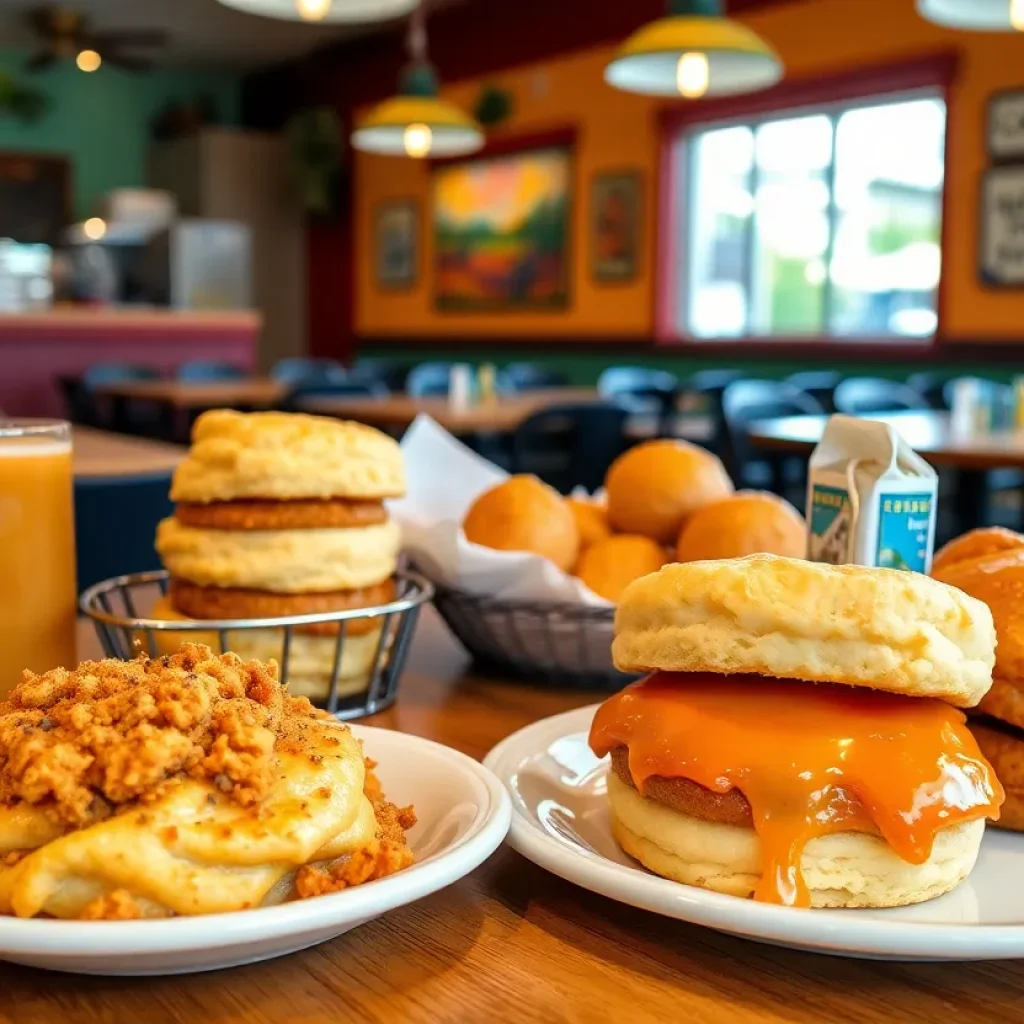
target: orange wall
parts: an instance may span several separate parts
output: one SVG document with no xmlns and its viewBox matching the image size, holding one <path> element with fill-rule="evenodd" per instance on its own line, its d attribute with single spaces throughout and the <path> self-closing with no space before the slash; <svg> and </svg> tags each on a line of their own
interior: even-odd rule
<svg viewBox="0 0 1024 1024">
<path fill-rule="evenodd" d="M 440 313 L 432 307 L 429 167 L 415 161 L 358 154 L 355 159 L 356 329 L 362 336 L 512 336 L 519 335 L 650 336 L 654 328 L 654 271 L 660 141 L 657 102 L 620 93 L 604 85 L 601 72 L 612 50 L 598 49 L 575 53 L 542 65 L 519 68 L 487 78 L 514 95 L 515 115 L 498 133 L 515 136 L 573 125 L 577 130 L 570 309 L 555 313 L 480 314 Z M 978 195 L 985 158 L 985 106 L 992 92 L 1024 85 L 1024 39 L 1017 35 L 956 33 L 928 24 L 916 15 L 913 0 L 819 0 L 774 8 L 744 19 L 778 49 L 790 79 L 830 76 L 868 65 L 898 64 L 929 54 L 956 51 L 961 59 L 950 103 L 944 271 L 943 336 L 960 340 L 1024 337 L 1024 291 L 989 291 L 978 284 Z M 590 184 L 595 172 L 637 168 L 644 175 L 644 253 L 637 282 L 626 285 L 596 285 L 590 278 L 588 243 Z M 381 292 L 374 284 L 372 230 L 374 209 L 383 200 L 417 198 L 424 213 L 419 281 L 414 289 L 403 293 Z M 483 82 L 460 82 L 445 89 L 446 98 L 471 109 Z"/>
</svg>

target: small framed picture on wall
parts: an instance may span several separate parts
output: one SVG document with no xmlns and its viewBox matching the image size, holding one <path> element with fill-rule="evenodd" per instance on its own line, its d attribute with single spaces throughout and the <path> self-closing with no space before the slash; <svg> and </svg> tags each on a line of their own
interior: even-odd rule
<svg viewBox="0 0 1024 1024">
<path fill-rule="evenodd" d="M 591 265 L 593 278 L 598 282 L 623 283 L 635 280 L 639 270 L 642 205 L 642 179 L 639 171 L 598 174 L 593 180 L 591 210 Z"/>
<path fill-rule="evenodd" d="M 989 155 L 993 162 L 1020 161 L 1024 158 L 1024 90 L 1013 90 L 996 93 L 990 97 L 988 107 L 987 140 Z"/>
<path fill-rule="evenodd" d="M 983 284 L 996 288 L 1024 288 L 1024 165 L 991 168 L 983 179 L 980 216 L 980 260 L 979 275 Z"/>
<path fill-rule="evenodd" d="M 411 200 L 382 202 L 377 208 L 374 223 L 376 282 L 379 288 L 389 290 L 406 290 L 414 287 L 418 278 L 419 254 L 420 213 L 418 204 Z"/>
</svg>

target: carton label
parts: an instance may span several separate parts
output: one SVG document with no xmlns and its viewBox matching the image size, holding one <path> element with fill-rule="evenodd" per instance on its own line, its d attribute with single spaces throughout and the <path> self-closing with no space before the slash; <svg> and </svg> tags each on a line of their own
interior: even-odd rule
<svg viewBox="0 0 1024 1024">
<path fill-rule="evenodd" d="M 831 564 L 843 564 L 850 561 L 851 553 L 850 548 L 853 523 L 852 508 L 847 489 L 815 484 L 812 489 L 810 508 L 809 557 L 813 561 Z"/>
<path fill-rule="evenodd" d="M 879 523 L 876 562 L 878 566 L 926 573 L 929 555 L 929 539 L 932 535 L 932 519 L 936 512 L 934 496 L 930 493 L 910 493 L 892 494 L 882 493 L 879 497 Z"/>
</svg>

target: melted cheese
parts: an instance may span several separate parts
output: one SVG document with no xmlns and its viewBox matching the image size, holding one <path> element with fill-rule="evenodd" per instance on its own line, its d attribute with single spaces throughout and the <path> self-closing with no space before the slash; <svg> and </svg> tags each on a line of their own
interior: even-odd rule
<svg viewBox="0 0 1024 1024">
<path fill-rule="evenodd" d="M 754 826 L 763 844 L 763 865 L 755 899 L 797 906 L 810 905 L 799 869 L 802 851 L 810 839 L 836 832 L 853 831 L 879 833 L 903 860 L 917 865 L 928 860 L 936 834 L 943 828 L 984 817 L 997 818 L 1004 793 L 966 726 L 964 714 L 936 699 L 904 697 L 863 689 L 751 677 L 658 673 L 618 693 L 599 708 L 590 733 L 590 746 L 599 757 L 622 745 L 629 749 L 629 770 L 639 791 L 650 777 L 686 778 L 720 794 L 737 788 L 750 803 Z"/>
<path fill-rule="evenodd" d="M 258 810 L 242 807 L 205 783 L 184 779 L 158 798 L 92 826 L 57 837 L 45 834 L 39 814 L 0 817 L 0 849 L 36 849 L 11 867 L 0 868 L 0 912 L 29 918 L 41 914 L 62 918 L 78 917 L 88 902 L 117 890 L 126 890 L 147 914 L 198 914 L 235 911 L 279 900 L 298 866 L 328 855 L 338 856 L 367 844 L 375 837 L 376 819 L 364 792 L 365 767 L 360 746 L 351 734 L 327 723 L 307 754 L 278 754 L 279 776 Z"/>
</svg>

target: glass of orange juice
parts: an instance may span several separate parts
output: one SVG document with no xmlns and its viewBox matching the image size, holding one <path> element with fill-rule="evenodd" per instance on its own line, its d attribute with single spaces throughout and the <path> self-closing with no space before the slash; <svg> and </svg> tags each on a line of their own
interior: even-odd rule
<svg viewBox="0 0 1024 1024">
<path fill-rule="evenodd" d="M 76 663 L 76 587 L 71 430 L 67 422 L 38 420 L 0 421 L 0 701 L 21 679 L 23 669 L 41 672 L 59 666 L 73 667 Z"/>
</svg>

